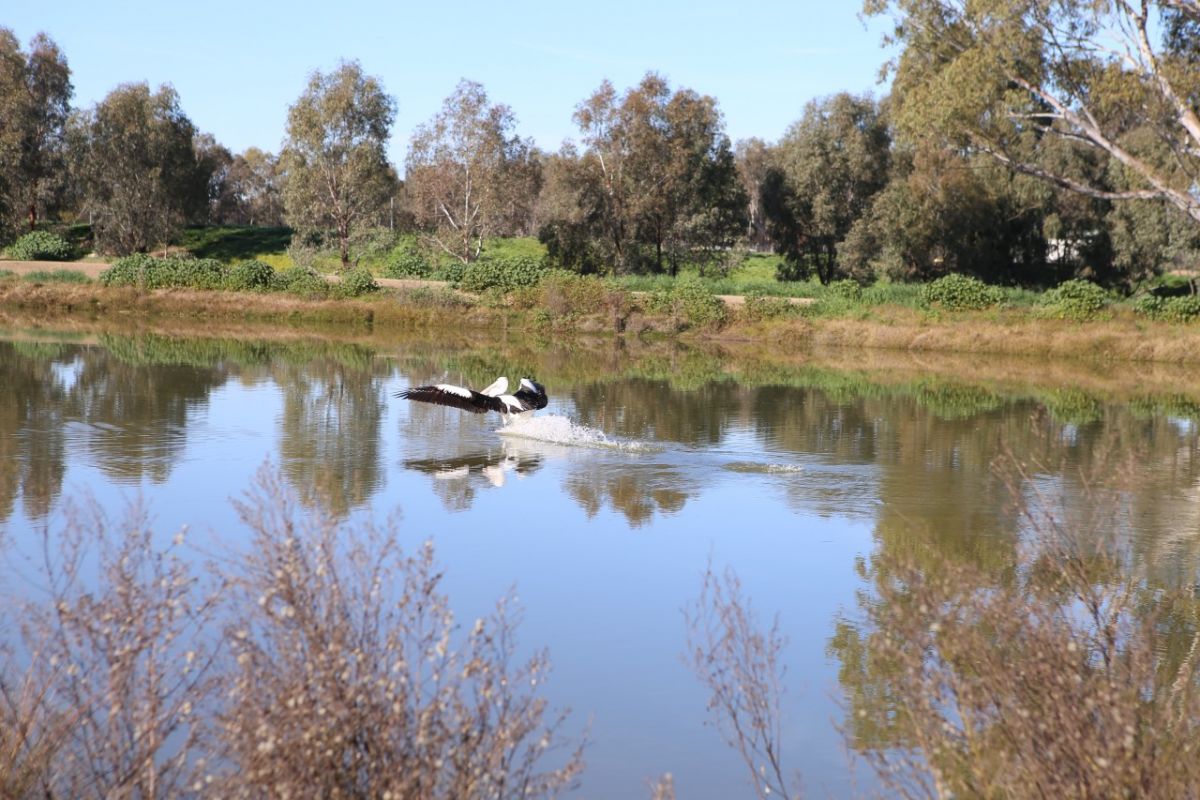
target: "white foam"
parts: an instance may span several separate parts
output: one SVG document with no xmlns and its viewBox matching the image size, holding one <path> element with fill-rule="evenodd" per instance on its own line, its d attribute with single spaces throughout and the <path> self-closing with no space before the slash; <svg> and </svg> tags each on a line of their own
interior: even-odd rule
<svg viewBox="0 0 1200 800">
<path fill-rule="evenodd" d="M 730 462 L 723 465 L 724 469 L 735 472 L 772 474 L 785 473 L 799 473 L 804 471 L 804 466 L 795 464 L 750 462 L 743 461 L 739 462 Z"/>
<path fill-rule="evenodd" d="M 577 424 L 565 417 L 557 415 L 532 416 L 523 415 L 514 417 L 509 423 L 497 431 L 500 435 L 562 445 L 621 450 L 631 452 L 652 452 L 659 449 L 645 442 L 615 440 L 608 437 L 603 431 Z"/>
</svg>

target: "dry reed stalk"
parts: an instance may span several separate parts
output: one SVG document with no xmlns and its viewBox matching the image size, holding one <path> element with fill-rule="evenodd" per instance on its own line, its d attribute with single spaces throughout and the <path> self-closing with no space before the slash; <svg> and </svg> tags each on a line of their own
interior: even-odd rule
<svg viewBox="0 0 1200 800">
<path fill-rule="evenodd" d="M 582 743 L 571 746 L 558 734 L 566 714 L 546 721 L 547 705 L 536 693 L 550 667 L 544 651 L 515 666 L 517 616 L 503 598 L 490 618 L 477 620 L 461 641 L 428 543 L 413 557 L 402 554 L 394 525 L 346 528 L 327 515 L 303 512 L 276 476 L 264 472 L 254 493 L 237 508 L 253 535 L 249 552 L 230 572 L 228 640 L 233 657 L 220 724 L 225 759 L 237 766 L 220 780 L 226 796 L 314 798 L 550 798 L 573 786 L 582 768 Z M 566 747 L 555 768 L 540 768 L 548 756 Z"/>
</svg>

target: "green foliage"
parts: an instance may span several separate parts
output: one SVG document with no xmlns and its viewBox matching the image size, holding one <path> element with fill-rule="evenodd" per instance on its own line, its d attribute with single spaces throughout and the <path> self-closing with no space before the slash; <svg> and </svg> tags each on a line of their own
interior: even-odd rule
<svg viewBox="0 0 1200 800">
<path fill-rule="evenodd" d="M 526 308 L 537 308 L 539 315 L 544 314 L 547 321 L 557 318 L 586 315 L 607 312 L 619 318 L 623 317 L 629 306 L 629 293 L 613 281 L 593 276 L 587 276 L 564 270 L 548 270 L 536 287 L 518 289 L 513 295 L 516 302 Z"/>
<path fill-rule="evenodd" d="M 1193 295 L 1172 297 L 1158 297 L 1151 295 L 1144 295 L 1135 302 L 1135 310 L 1140 314 L 1155 319 L 1172 322 L 1189 322 L 1200 316 L 1200 296 Z"/>
<path fill-rule="evenodd" d="M 742 317 L 748 321 L 755 322 L 776 319 L 797 313 L 800 307 L 793 304 L 786 298 L 772 296 L 761 294 L 747 294 L 741 313 Z"/>
<path fill-rule="evenodd" d="M 32 212 L 35 220 L 58 205 L 66 180 L 63 140 L 70 113 L 71 81 L 67 60 L 54 41 L 41 32 L 31 39 L 26 51 L 10 28 L 0 25 L 0 241 L 7 240 L 9 231 L 19 232 L 29 221 L 28 214 Z"/>
<path fill-rule="evenodd" d="M 292 229 L 285 227 L 218 226 L 192 226 L 184 230 L 181 245 L 198 258 L 212 258 L 227 262 L 254 259 L 264 255 L 275 255 L 285 253 L 293 235 Z"/>
<path fill-rule="evenodd" d="M 302 96 L 289 108 L 286 139 L 279 167 L 288 175 L 283 198 L 289 225 L 305 231 L 334 231 L 342 268 L 349 268 L 351 239 L 358 236 L 384 208 L 397 189 L 397 178 L 386 157 L 386 144 L 395 114 L 395 103 L 376 78 L 365 75 L 358 62 L 344 62 L 331 73 L 313 72 Z"/>
<path fill-rule="evenodd" d="M 495 258 L 524 257 L 543 261 L 548 255 L 547 247 L 535 237 L 517 236 L 499 237 L 489 239 L 484 243 L 483 258 Z"/>
<path fill-rule="evenodd" d="M 428 278 L 433 271 L 433 266 L 423 253 L 419 250 L 414 241 L 409 240 L 397 244 L 385 258 L 382 273 L 384 277 L 393 278 Z"/>
<path fill-rule="evenodd" d="M 676 280 L 673 286 L 667 291 L 658 291 L 651 293 L 648 305 L 651 311 L 670 315 L 683 327 L 715 329 L 721 327 L 727 319 L 728 310 L 724 302 L 712 292 L 701 279 L 689 275 Z"/>
<path fill-rule="evenodd" d="M 862 287 L 857 281 L 850 279 L 845 279 L 831 282 L 826 288 L 826 293 L 831 296 L 839 297 L 856 302 L 861 300 L 863 295 Z"/>
<path fill-rule="evenodd" d="M 258 260 L 252 260 L 236 264 L 229 268 L 225 283 L 226 288 L 233 290 L 267 290 L 271 285 L 276 271 L 270 265 Z"/>
<path fill-rule="evenodd" d="M 878 282 L 862 290 L 862 303 L 867 306 L 894 305 L 916 308 L 922 306 L 922 286 L 916 284 L 887 282 Z"/>
<path fill-rule="evenodd" d="M 928 306 L 936 306 L 950 311 L 978 310 L 997 305 L 1002 301 L 1003 297 L 999 289 L 984 283 L 973 277 L 952 273 L 923 286 L 921 292 L 921 301 Z"/>
<path fill-rule="evenodd" d="M 459 283 L 461 288 L 468 291 L 479 292 L 494 288 L 507 292 L 517 288 L 536 285 L 545 275 L 547 268 L 544 260 L 525 256 L 513 256 L 511 257 L 485 257 L 466 266 Z"/>
<path fill-rule="evenodd" d="M 869 212 L 873 196 L 887 184 L 890 158 L 890 135 L 880 107 L 872 98 L 843 93 L 807 104 L 802 118 L 790 127 L 775 150 L 774 165 L 764 175 L 761 194 L 763 212 L 777 250 L 788 258 L 779 268 L 780 280 L 796 280 L 815 274 L 823 283 L 849 275 L 838 249 L 856 223 Z M 862 257 L 854 259 L 856 266 L 866 262 Z"/>
<path fill-rule="evenodd" d="M 455 285 L 459 285 L 463 279 L 467 266 L 460 261 L 451 261 L 442 264 L 436 269 L 431 277 L 438 280 L 443 280 Z"/>
<path fill-rule="evenodd" d="M 357 268 L 342 275 L 340 281 L 331 288 L 331 292 L 334 296 L 347 298 L 358 297 L 378 291 L 379 287 L 372 274 L 367 269 Z"/>
<path fill-rule="evenodd" d="M 170 241 L 186 221 L 207 213 L 208 184 L 213 172 L 197 158 L 195 126 L 182 110 L 177 92 L 167 84 L 153 94 L 146 83 L 121 85 L 82 118 L 73 135 L 72 147 L 78 162 L 79 187 L 90 209 L 97 250 L 124 255 L 143 251 Z"/>
<path fill-rule="evenodd" d="M 68 241 L 53 233 L 46 231 L 33 231 L 22 236 L 7 248 L 8 256 L 15 260 L 44 261 L 64 261 L 71 260 L 75 254 L 74 249 Z"/>
<path fill-rule="evenodd" d="M 214 259 L 201 259 L 172 257 L 158 258 L 142 254 L 136 254 L 118 260 L 100 276 L 101 283 L 107 286 L 135 286 L 143 289 L 176 288 L 215 289 L 224 287 L 226 274 L 223 265 Z"/>
<path fill-rule="evenodd" d="M 1048 313 L 1058 318 L 1079 321 L 1086 321 L 1092 319 L 1106 308 L 1109 303 L 1109 295 L 1103 288 L 1086 280 L 1073 279 L 1064 282 L 1050 291 L 1046 292 L 1042 299 L 1042 305 Z"/>
<path fill-rule="evenodd" d="M 24 274 L 22 280 L 35 283 L 66 283 L 83 284 L 91 282 L 89 277 L 79 270 L 60 269 L 51 271 L 35 271 Z"/>
<path fill-rule="evenodd" d="M 329 285 L 321 276 L 311 269 L 302 267 L 296 267 L 291 269 L 281 271 L 275 274 L 271 288 L 307 299 L 323 299 L 329 295 Z"/>
</svg>

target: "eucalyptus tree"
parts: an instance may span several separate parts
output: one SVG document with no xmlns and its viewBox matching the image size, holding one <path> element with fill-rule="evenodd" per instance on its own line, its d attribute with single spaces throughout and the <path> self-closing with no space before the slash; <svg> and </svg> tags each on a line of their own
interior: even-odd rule
<svg viewBox="0 0 1200 800">
<path fill-rule="evenodd" d="M 396 177 L 386 158 L 385 148 L 395 116 L 395 103 L 377 78 L 365 75 L 358 61 L 343 62 L 331 73 L 314 72 L 299 99 L 289 108 L 286 138 L 279 165 L 287 183 L 283 193 L 286 222 L 302 234 L 334 232 L 343 269 L 349 269 L 351 238 L 378 219 L 393 193 Z"/>
<path fill-rule="evenodd" d="M 733 153 L 716 100 L 687 89 L 672 91 L 663 77 L 649 72 L 638 85 L 620 95 L 608 80 L 576 108 L 574 118 L 580 129 L 583 149 L 572 172 L 584 218 L 589 222 L 595 241 L 602 246 L 613 270 L 635 270 L 647 266 L 662 272 L 668 259 L 673 273 L 683 255 L 728 246 L 744 227 L 745 197 L 738 182 Z"/>
<path fill-rule="evenodd" d="M 987 154 L 1018 171 L 1099 200 L 1164 200 L 1200 224 L 1200 2 L 1196 0 L 998 0 L 981 4 L 953 0 L 865 0 L 866 14 L 893 16 L 896 26 L 890 39 L 903 47 L 892 67 L 897 101 L 896 125 L 912 136 L 935 136 L 954 145 Z M 1073 174 L 1041 159 L 1040 141 L 1060 139 L 1101 153 L 1120 168 L 1121 178 L 1113 184 L 1106 174 L 1092 178 Z"/>
<path fill-rule="evenodd" d="M 738 177 L 747 199 L 747 226 L 745 235 L 748 243 L 754 250 L 765 250 L 770 246 L 770 240 L 762 204 L 762 193 L 771 163 L 773 148 L 761 138 L 753 137 L 748 139 L 738 141 L 734 151 Z"/>
<path fill-rule="evenodd" d="M 465 264 L 478 258 L 488 236 L 529 233 L 532 225 L 533 209 L 540 185 L 540 165 L 530 139 L 522 139 L 515 133 L 516 119 L 511 109 L 505 104 L 490 104 L 483 85 L 463 79 L 433 118 L 416 129 L 412 137 L 406 168 L 406 194 L 418 225 L 427 230 L 434 246 Z"/>
<path fill-rule="evenodd" d="M 282 180 L 279 171 L 279 159 L 270 153 L 255 147 L 251 147 L 233 157 L 218 205 L 222 215 L 222 221 L 255 226 L 280 226 L 283 222 Z"/>
<path fill-rule="evenodd" d="M 69 102 L 73 91 L 66 59 L 56 44 L 44 34 L 38 34 L 30 42 L 28 51 L 23 51 L 12 30 L 0 26 L 0 221 L 4 228 L 16 229 L 23 219 L 32 231 L 40 217 L 53 205 L 64 183 L 65 167 L 63 156 L 65 127 L 69 112 Z"/>
<path fill-rule="evenodd" d="M 97 250 L 124 255 L 167 243 L 183 224 L 206 208 L 209 170 L 197 157 L 195 127 L 180 107 L 178 94 L 167 84 L 152 93 L 146 83 L 120 85 L 92 109 L 75 117 L 68 136 L 85 212 L 92 221 Z"/>
<path fill-rule="evenodd" d="M 773 151 L 772 164 L 762 179 L 763 211 L 776 249 L 788 259 L 780 277 L 801 278 L 814 272 L 824 284 L 845 272 L 844 266 L 838 264 L 838 246 L 869 209 L 873 198 L 889 181 L 890 135 L 879 105 L 872 99 L 843 93 L 807 104 L 800 120 L 793 124 Z"/>
</svg>

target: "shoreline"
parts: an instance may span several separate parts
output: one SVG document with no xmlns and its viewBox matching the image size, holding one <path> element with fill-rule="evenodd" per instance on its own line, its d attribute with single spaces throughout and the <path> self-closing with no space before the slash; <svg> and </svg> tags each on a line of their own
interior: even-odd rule
<svg viewBox="0 0 1200 800">
<path fill-rule="evenodd" d="M 1200 326 L 1147 320 L 1127 313 L 1083 323 L 1037 317 L 1019 309 L 937 314 L 896 306 L 880 306 L 852 317 L 788 317 L 751 323 L 737 318 L 719 330 L 675 330 L 672 319 L 635 310 L 617 327 L 608 313 L 548 318 L 544 312 L 483 303 L 455 305 L 432 302 L 423 284 L 387 289 L 367 298 L 309 300 L 286 294 L 172 289 L 143 290 L 94 284 L 45 283 L 0 280 L 0 324 L 10 327 L 36 327 L 57 321 L 102 321 L 153 328 L 223 324 L 282 327 L 293 332 L 331 333 L 339 329 L 346 333 L 428 330 L 436 332 L 515 332 L 551 340 L 595 335 L 622 340 L 663 337 L 691 343 L 746 344 L 787 354 L 817 348 L 934 355 L 945 354 L 1079 360 L 1112 364 L 1119 362 L 1179 365 L 1200 363 Z"/>
</svg>

